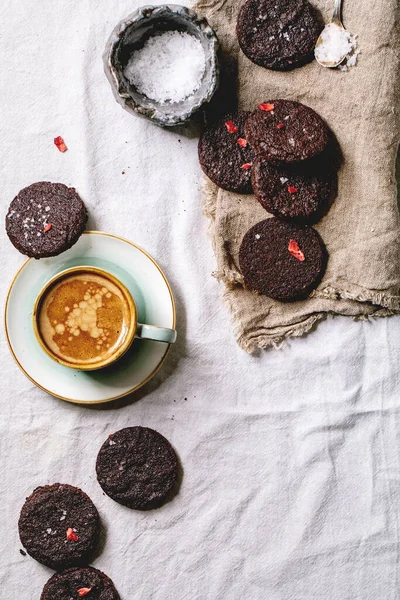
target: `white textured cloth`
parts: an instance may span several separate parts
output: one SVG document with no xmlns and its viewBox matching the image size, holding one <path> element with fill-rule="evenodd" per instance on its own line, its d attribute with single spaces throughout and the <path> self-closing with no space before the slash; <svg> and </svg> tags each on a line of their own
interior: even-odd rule
<svg viewBox="0 0 400 600">
<path fill-rule="evenodd" d="M 171 282 L 177 300 L 179 341 L 156 378 L 130 400 L 90 409 L 55 400 L 30 384 L 11 359 L 3 334 L 1 339 L 0 500 L 1 521 L 0 598 L 36 600 L 51 571 L 19 553 L 17 522 L 20 506 L 35 486 L 60 481 L 82 487 L 98 506 L 106 532 L 103 549 L 93 564 L 113 578 L 123 600 L 394 600 L 400 598 L 398 557 L 400 517 L 400 349 L 400 317 L 370 323 L 338 318 L 326 321 L 304 339 L 293 339 L 283 348 L 251 357 L 238 348 L 232 335 L 227 311 L 220 302 L 220 288 L 211 275 L 215 266 L 200 198 L 201 176 L 197 161 L 195 132 L 164 131 L 123 111 L 116 103 L 103 72 L 101 56 L 106 39 L 116 22 L 136 6 L 117 0 L 107 2 L 7 0 L 0 5 L 1 77 L 1 213 L 21 187 L 40 180 L 59 181 L 76 187 L 90 210 L 90 227 L 122 235 L 143 246 L 160 262 Z M 179 495 L 161 510 L 144 513 L 128 510 L 104 496 L 96 480 L 94 466 L 97 451 L 108 434 L 125 426 L 138 424 L 153 427 L 168 437 L 179 453 L 185 473 Z M 10 281 L 23 259 L 1 232 L 2 304 Z M 56 135 L 62 135 L 70 150 L 61 155 L 52 143 Z"/>
</svg>

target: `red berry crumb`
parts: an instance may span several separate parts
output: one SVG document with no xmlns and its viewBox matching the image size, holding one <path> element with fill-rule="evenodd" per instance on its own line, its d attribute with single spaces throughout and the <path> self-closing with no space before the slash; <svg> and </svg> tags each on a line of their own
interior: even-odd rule
<svg viewBox="0 0 400 600">
<path fill-rule="evenodd" d="M 299 247 L 298 243 L 294 240 L 290 240 L 288 247 L 288 249 L 289 253 L 302 263 L 305 259 L 305 255 L 304 254 Z"/>
<path fill-rule="evenodd" d="M 229 133 L 237 133 L 238 131 L 238 127 L 234 124 L 232 120 L 228 120 L 230 121 L 225 122 L 226 127 Z"/>
<path fill-rule="evenodd" d="M 282 123 L 278 123 L 276 126 L 277 129 L 280 130 L 284 128 L 284 124 Z"/>
<path fill-rule="evenodd" d="M 87 595 L 93 589 L 91 586 L 90 588 L 84 587 L 86 588 L 82 588 L 78 589 L 78 593 L 79 597 L 83 597 Z"/>
<path fill-rule="evenodd" d="M 253 163 L 251 161 L 250 163 L 246 163 L 241 166 L 241 168 L 245 170 L 249 170 L 251 168 Z"/>
<path fill-rule="evenodd" d="M 68 528 L 66 532 L 66 535 L 67 541 L 73 541 L 75 542 L 79 540 L 79 535 L 78 537 L 72 528 Z"/>
<path fill-rule="evenodd" d="M 59 136 L 54 139 L 54 143 L 60 152 L 64 152 L 68 150 L 68 149 L 62 137 L 60 136 Z"/>
<path fill-rule="evenodd" d="M 51 229 L 52 228 L 52 224 L 49 223 L 45 225 L 43 232 L 45 233 Z"/>
<path fill-rule="evenodd" d="M 244 138 L 238 138 L 237 142 L 241 147 L 245 148 L 248 144 L 247 140 Z"/>
<path fill-rule="evenodd" d="M 258 105 L 259 109 L 268 112 L 273 111 L 275 107 L 274 104 L 270 103 L 262 103 Z"/>
<path fill-rule="evenodd" d="M 298 192 L 298 188 L 294 186 L 288 186 L 288 192 L 291 194 L 297 193 Z"/>
</svg>

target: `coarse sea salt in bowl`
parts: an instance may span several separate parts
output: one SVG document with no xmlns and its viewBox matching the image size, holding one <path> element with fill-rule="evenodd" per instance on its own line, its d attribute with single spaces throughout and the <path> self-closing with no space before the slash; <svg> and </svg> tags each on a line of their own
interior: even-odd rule
<svg viewBox="0 0 400 600">
<path fill-rule="evenodd" d="M 189 8 L 177 5 L 164 5 L 160 6 L 144 6 L 120 22 L 115 28 L 107 44 L 103 59 L 106 74 L 111 84 L 115 98 L 120 105 L 130 112 L 144 116 L 161 126 L 173 126 L 185 123 L 203 104 L 209 102 L 218 86 L 219 79 L 218 50 L 219 44 L 215 33 L 205 18 L 201 17 Z"/>
</svg>

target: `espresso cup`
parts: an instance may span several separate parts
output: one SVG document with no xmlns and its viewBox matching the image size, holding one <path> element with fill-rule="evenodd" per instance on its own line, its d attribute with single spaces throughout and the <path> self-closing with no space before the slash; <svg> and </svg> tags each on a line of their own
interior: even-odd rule
<svg viewBox="0 0 400 600">
<path fill-rule="evenodd" d="M 100 369 L 110 365 L 116 361 L 129 349 L 135 337 L 170 344 L 176 342 L 176 330 L 145 324 L 138 323 L 136 306 L 131 294 L 118 278 L 103 269 L 89 266 L 78 266 L 63 271 L 49 280 L 40 292 L 35 302 L 33 310 L 33 326 L 35 335 L 42 348 L 53 360 L 67 367 L 86 371 Z"/>
</svg>

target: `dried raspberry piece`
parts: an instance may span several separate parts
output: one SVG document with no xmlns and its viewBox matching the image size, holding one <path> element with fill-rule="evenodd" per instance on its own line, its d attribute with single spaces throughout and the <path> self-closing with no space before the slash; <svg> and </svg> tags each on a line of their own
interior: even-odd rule
<svg viewBox="0 0 400 600">
<path fill-rule="evenodd" d="M 282 123 L 278 123 L 276 126 L 277 129 L 280 130 L 284 128 L 284 124 Z"/>
<path fill-rule="evenodd" d="M 304 254 L 299 247 L 298 243 L 294 240 L 291 239 L 288 246 L 288 250 L 292 256 L 293 256 L 302 263 L 305 259 L 305 258 Z"/>
<path fill-rule="evenodd" d="M 232 120 L 230 120 L 225 123 L 225 124 L 229 133 L 234 133 L 238 132 L 238 127 L 234 124 Z"/>
<path fill-rule="evenodd" d="M 66 535 L 67 541 L 73 541 L 75 542 L 79 540 L 79 536 L 77 535 L 76 534 L 72 528 L 68 528 L 66 532 Z"/>
<path fill-rule="evenodd" d="M 288 188 L 287 188 L 289 193 L 292 194 L 296 193 L 298 192 L 298 188 L 294 186 L 288 186 Z"/>
<path fill-rule="evenodd" d="M 247 140 L 244 138 L 238 138 L 237 142 L 240 146 L 245 148 L 248 144 Z"/>
<path fill-rule="evenodd" d="M 247 163 L 246 163 L 241 166 L 241 169 L 247 170 L 251 168 L 253 163 L 251 162 Z"/>
<path fill-rule="evenodd" d="M 91 586 L 90 588 L 84 587 L 86 588 L 82 588 L 78 589 L 78 593 L 79 597 L 83 597 L 87 595 L 93 589 Z"/>
<path fill-rule="evenodd" d="M 52 224 L 49 223 L 45 225 L 43 232 L 45 233 L 51 229 L 52 228 Z"/>
<path fill-rule="evenodd" d="M 68 150 L 68 149 L 62 137 L 61 136 L 57 136 L 59 137 L 54 138 L 54 143 L 60 152 L 64 152 Z"/>
<path fill-rule="evenodd" d="M 259 109 L 264 111 L 269 112 L 273 111 L 275 107 L 274 104 L 270 103 L 262 103 L 258 105 Z"/>
</svg>

